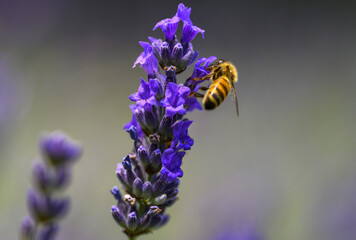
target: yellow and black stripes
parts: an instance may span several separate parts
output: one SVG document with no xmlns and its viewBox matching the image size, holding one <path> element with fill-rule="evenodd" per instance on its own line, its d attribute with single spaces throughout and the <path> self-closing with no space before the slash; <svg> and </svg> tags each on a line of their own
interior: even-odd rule
<svg viewBox="0 0 356 240">
<path fill-rule="evenodd" d="M 210 110 L 214 109 L 220 105 L 224 100 L 229 92 L 231 88 L 230 81 L 226 76 L 222 76 L 215 80 L 209 87 L 203 99 L 203 103 L 204 107 L 206 110 Z"/>
</svg>

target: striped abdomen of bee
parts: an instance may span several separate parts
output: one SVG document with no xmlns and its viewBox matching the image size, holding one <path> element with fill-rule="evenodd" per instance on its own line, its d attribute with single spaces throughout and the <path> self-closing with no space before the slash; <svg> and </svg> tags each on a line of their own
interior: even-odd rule
<svg viewBox="0 0 356 240">
<path fill-rule="evenodd" d="M 204 97 L 202 103 L 203 101 L 204 108 L 207 110 L 212 110 L 219 106 L 225 99 L 229 92 L 230 92 L 231 86 L 231 82 L 228 78 L 227 76 L 221 76 L 212 82 Z"/>
</svg>

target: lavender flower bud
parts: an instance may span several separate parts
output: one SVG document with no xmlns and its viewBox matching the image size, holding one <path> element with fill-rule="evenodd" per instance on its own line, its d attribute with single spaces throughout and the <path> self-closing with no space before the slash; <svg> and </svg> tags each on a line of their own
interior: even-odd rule
<svg viewBox="0 0 356 240">
<path fill-rule="evenodd" d="M 167 182 L 168 178 L 168 175 L 166 174 L 161 174 L 159 178 L 155 183 L 153 186 L 153 191 L 155 196 L 159 195 Z"/>
<path fill-rule="evenodd" d="M 48 194 L 54 191 L 58 191 L 62 190 L 66 187 L 67 187 L 70 180 L 70 172 L 69 168 L 65 167 L 58 168 L 54 171 L 48 167 L 45 163 L 38 161 L 34 163 L 32 170 L 33 178 L 35 187 L 40 191 L 45 194 Z"/>
<path fill-rule="evenodd" d="M 122 202 L 122 196 L 118 187 L 116 186 L 114 186 L 110 191 L 117 201 L 118 200 L 120 202 Z"/>
<path fill-rule="evenodd" d="M 114 219 L 121 227 L 125 227 L 126 225 L 126 219 L 122 212 L 120 211 L 118 207 L 114 206 L 112 206 L 111 211 L 111 213 Z"/>
<path fill-rule="evenodd" d="M 35 186 L 41 191 L 44 192 L 48 192 L 52 189 L 49 189 L 52 187 L 52 183 L 50 179 L 49 172 L 44 163 L 37 161 L 33 164 L 32 170 L 33 178 Z"/>
<path fill-rule="evenodd" d="M 137 216 L 135 212 L 132 212 L 128 214 L 127 219 L 127 223 L 126 223 L 129 230 L 131 231 L 135 231 L 137 229 L 138 225 L 138 221 Z"/>
<path fill-rule="evenodd" d="M 34 219 L 40 222 L 44 223 L 53 221 L 58 219 L 66 214 L 69 209 L 69 198 L 55 199 L 56 198 L 45 197 L 38 194 L 31 188 L 28 193 L 28 206 L 31 214 Z"/>
<path fill-rule="evenodd" d="M 149 164 L 150 162 L 148 154 L 144 147 L 141 145 L 138 150 L 138 154 L 139 158 L 141 161 L 145 169 Z"/>
<path fill-rule="evenodd" d="M 150 111 L 145 111 L 144 113 L 145 123 L 148 128 L 150 130 L 150 134 L 151 133 L 155 132 L 158 127 L 159 122 L 158 121 L 157 110 L 156 106 L 152 106 L 152 110 Z"/>
<path fill-rule="evenodd" d="M 22 221 L 21 226 L 21 239 L 26 240 L 32 240 L 34 238 L 35 228 L 35 224 L 33 219 L 29 216 L 25 216 Z"/>
<path fill-rule="evenodd" d="M 167 142 L 172 140 L 173 136 L 172 126 L 174 122 L 173 120 L 173 117 L 170 117 L 164 116 L 161 121 L 160 123 L 159 130 L 160 135 L 163 142 Z"/>
<path fill-rule="evenodd" d="M 174 66 L 177 66 L 178 65 L 180 60 L 182 59 L 183 55 L 183 48 L 181 43 L 177 43 L 174 47 L 172 51 L 172 61 L 174 64 Z"/>
<path fill-rule="evenodd" d="M 142 181 L 140 178 L 136 178 L 134 182 L 133 183 L 133 193 L 138 197 L 142 195 L 143 182 Z"/>
<path fill-rule="evenodd" d="M 138 137 L 136 127 L 134 125 L 130 125 L 132 126 L 126 131 L 129 133 L 132 140 L 137 141 Z"/>
<path fill-rule="evenodd" d="M 63 167 L 59 169 L 58 168 L 54 175 L 54 180 L 53 182 L 54 188 L 60 191 L 66 188 L 68 185 L 71 179 L 71 169 L 68 167 Z"/>
<path fill-rule="evenodd" d="M 60 166 L 71 163 L 81 155 L 82 150 L 79 144 L 71 139 L 64 133 L 60 131 L 56 131 L 52 133 L 47 133 L 42 135 L 39 142 L 40 148 L 44 156 L 46 156 L 49 163 L 55 166 Z"/>
<path fill-rule="evenodd" d="M 158 207 L 156 206 L 151 206 L 149 212 L 148 210 L 147 215 L 151 217 L 155 216 L 161 212 L 163 211 Z"/>
<path fill-rule="evenodd" d="M 150 199 L 152 196 L 153 192 L 153 188 L 151 182 L 147 181 L 143 184 L 142 197 L 145 199 Z"/>
<path fill-rule="evenodd" d="M 164 225 L 168 222 L 169 218 L 169 215 L 158 215 L 154 217 L 153 217 L 151 221 L 150 228 L 155 229 L 156 229 Z"/>
<path fill-rule="evenodd" d="M 57 233 L 59 229 L 58 225 L 50 224 L 49 225 L 45 225 L 41 226 L 40 230 L 39 230 L 37 239 L 40 240 L 54 240 Z"/>
<path fill-rule="evenodd" d="M 179 192 L 178 189 L 171 189 L 167 191 L 166 194 L 168 198 L 172 198 L 176 196 L 178 193 Z"/>
<path fill-rule="evenodd" d="M 171 65 L 170 61 L 171 57 L 170 49 L 169 48 L 169 44 L 167 42 L 163 42 L 161 46 L 161 56 L 164 66 L 169 66 Z"/>
<path fill-rule="evenodd" d="M 162 156 L 161 151 L 158 149 L 157 149 L 151 154 L 151 158 L 150 160 L 153 172 L 154 173 L 156 173 L 160 171 L 162 166 L 161 158 Z"/>
<path fill-rule="evenodd" d="M 174 202 L 179 198 L 175 197 L 171 197 L 173 198 L 170 198 L 160 206 L 163 207 L 168 207 L 172 205 L 173 203 L 174 205 Z"/>
<path fill-rule="evenodd" d="M 136 174 L 130 169 L 131 170 L 127 170 L 126 173 L 126 180 L 130 187 L 128 188 L 132 189 L 134 180 L 137 178 Z"/>
<path fill-rule="evenodd" d="M 153 200 L 153 204 L 157 205 L 161 205 L 162 204 L 167 200 L 167 195 L 165 194 L 163 194 L 157 197 Z"/>
<path fill-rule="evenodd" d="M 122 164 L 125 170 L 130 170 L 132 169 L 131 162 L 129 155 L 127 155 L 127 156 L 123 158 L 123 160 Z"/>
<path fill-rule="evenodd" d="M 157 39 L 150 37 L 149 38 L 149 39 L 152 44 L 153 53 L 154 55 L 158 61 L 161 67 L 162 65 L 163 67 L 163 61 L 161 55 L 162 50 L 161 49 L 162 43 L 163 43 L 161 39 Z"/>
<path fill-rule="evenodd" d="M 191 65 L 197 58 L 199 54 L 199 52 L 197 51 L 192 50 L 194 49 L 189 49 L 182 59 L 181 61 L 182 63 L 180 64 L 185 65 Z"/>
<path fill-rule="evenodd" d="M 127 181 L 126 172 L 122 164 L 123 163 L 118 163 L 117 166 L 116 174 L 118 178 L 122 185 L 123 184 L 126 188 L 130 188 L 130 186 L 128 182 Z"/>
</svg>

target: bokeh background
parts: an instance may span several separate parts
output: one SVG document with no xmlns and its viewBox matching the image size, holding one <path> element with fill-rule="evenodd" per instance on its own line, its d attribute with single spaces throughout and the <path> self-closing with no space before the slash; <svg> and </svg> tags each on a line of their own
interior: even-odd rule
<svg viewBox="0 0 356 240">
<path fill-rule="evenodd" d="M 217 56 L 234 61 L 239 71 L 238 95 L 240 106 L 240 119 L 236 118 L 234 103 L 229 100 L 213 112 L 193 112 L 188 115 L 194 122 L 189 131 L 196 143 L 185 158 L 183 165 L 184 175 L 180 189 L 180 200 L 168 210 L 172 218 L 167 226 L 139 239 L 212 239 L 220 232 L 249 230 L 271 240 L 329 239 L 356 240 L 356 80 L 356 32 L 355 1 L 261 1 L 184 1 L 192 10 L 193 23 L 206 30 L 205 40 L 198 36 L 193 42 L 201 57 Z M 147 36 L 162 37 L 161 31 L 150 31 L 159 20 L 174 16 L 179 1 L 123 1 L 115 0 L 93 1 L 83 0 L 31 1 L 9 0 L 0 2 L 0 239 L 18 239 L 18 229 L 22 216 L 26 214 L 26 192 L 30 185 L 31 164 L 38 155 L 37 138 L 43 130 L 61 129 L 83 143 L 84 155 L 75 166 L 72 184 L 66 193 L 72 196 L 72 211 L 62 222 L 58 239 L 126 239 L 110 215 L 110 208 L 115 202 L 108 190 L 118 183 L 115 174 L 116 163 L 131 150 L 132 142 L 121 127 L 131 119 L 128 95 L 136 91 L 144 72 L 141 68 L 131 69 L 133 63 L 142 50 L 137 41 L 147 40 Z M 192 72 L 191 68 L 179 78 L 181 82 Z"/>
</svg>

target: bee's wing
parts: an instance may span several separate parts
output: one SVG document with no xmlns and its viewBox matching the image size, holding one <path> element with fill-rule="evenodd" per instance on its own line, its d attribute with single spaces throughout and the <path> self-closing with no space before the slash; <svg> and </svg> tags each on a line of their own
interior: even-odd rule
<svg viewBox="0 0 356 240">
<path fill-rule="evenodd" d="M 238 100 L 236 91 L 235 87 L 233 83 L 231 83 L 232 88 L 233 92 L 232 91 L 233 100 L 235 101 L 236 109 L 237 116 L 239 117 L 239 113 Z"/>
</svg>

